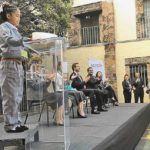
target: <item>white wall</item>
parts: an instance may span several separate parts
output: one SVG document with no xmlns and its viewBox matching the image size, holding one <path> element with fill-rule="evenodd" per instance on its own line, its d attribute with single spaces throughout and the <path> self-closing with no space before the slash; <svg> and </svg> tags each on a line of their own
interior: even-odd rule
<svg viewBox="0 0 150 150">
<path fill-rule="evenodd" d="M 131 40 L 136 39 L 136 7 L 135 9 L 136 5 L 135 0 L 115 0 L 113 1 L 114 3 L 115 21 L 116 40 L 118 41 Z"/>
</svg>

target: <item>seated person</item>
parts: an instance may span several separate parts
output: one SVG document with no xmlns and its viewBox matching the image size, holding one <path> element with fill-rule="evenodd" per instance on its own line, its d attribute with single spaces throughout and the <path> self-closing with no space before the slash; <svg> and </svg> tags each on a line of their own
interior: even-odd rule
<svg viewBox="0 0 150 150">
<path fill-rule="evenodd" d="M 98 79 L 97 86 L 102 92 L 103 94 L 103 102 L 105 107 L 108 107 L 106 105 L 108 102 L 108 91 L 105 87 L 102 77 L 103 76 L 101 71 L 98 71 L 96 74 L 96 78 Z"/>
<path fill-rule="evenodd" d="M 93 89 L 88 89 L 86 88 L 86 84 L 90 78 L 91 77 L 86 77 L 83 81 L 83 79 L 80 74 L 80 68 L 79 63 L 74 63 L 73 65 L 72 63 L 72 68 L 73 72 L 70 76 L 70 80 L 72 81 L 72 87 L 79 91 L 82 91 L 85 95 L 90 97 L 91 109 L 91 113 L 94 114 L 100 114 L 100 113 L 97 109 L 97 107 L 96 109 L 97 104 L 94 91 Z"/>
<path fill-rule="evenodd" d="M 104 82 L 105 89 L 108 91 L 108 98 L 109 98 L 114 102 L 112 103 L 116 106 L 118 106 L 118 99 L 116 95 L 114 90 L 111 85 L 110 82 L 109 78 L 106 78 L 106 80 Z"/>
<path fill-rule="evenodd" d="M 42 61 L 40 58 L 38 61 L 37 59 L 34 68 L 35 66 L 35 72 L 33 73 L 33 77 L 29 80 L 27 82 L 27 99 L 30 100 L 47 100 L 49 105 L 50 105 L 53 110 L 56 110 L 55 120 L 54 125 L 63 125 L 63 120 L 62 116 L 63 110 L 62 94 L 57 93 L 54 88 L 53 91 L 54 92 L 50 92 L 49 93 L 48 88 L 52 82 L 53 82 L 55 78 L 55 74 L 48 74 L 47 72 L 46 76 L 43 74 L 41 74 L 41 67 Z"/>
<path fill-rule="evenodd" d="M 71 81 L 70 81 L 67 87 L 67 92 L 69 97 L 70 95 L 73 105 L 76 106 L 77 106 L 77 114 L 79 118 L 86 118 L 87 116 L 85 114 L 84 110 L 84 106 L 83 101 L 86 100 L 87 100 L 87 99 L 83 92 L 81 91 L 77 91 L 76 89 L 72 88 L 71 83 Z"/>
<path fill-rule="evenodd" d="M 102 90 L 99 89 L 97 85 L 98 85 L 99 81 L 96 77 L 96 76 L 93 75 L 93 69 L 94 68 L 90 67 L 87 69 L 88 75 L 86 76 L 91 78 L 87 81 L 86 86 L 86 88 L 91 89 L 93 89 L 96 97 L 98 109 L 98 111 L 107 111 L 107 109 L 105 109 L 104 100 L 105 96 Z"/>
<path fill-rule="evenodd" d="M 73 104 L 78 106 L 77 111 L 77 113 L 78 117 L 82 118 L 86 118 L 86 116 L 84 112 L 83 101 L 85 100 L 85 96 L 84 96 L 83 92 L 74 90 L 73 89 L 71 90 L 65 90 L 64 92 L 65 96 L 69 96 L 73 97 L 71 99 L 73 103 Z M 60 67 L 56 69 L 58 69 L 56 77 L 57 77 L 55 81 L 56 81 L 56 90 L 57 92 L 61 92 L 62 90 L 63 85 L 62 84 L 63 77 L 62 76 L 62 72 L 60 68 Z M 68 98 L 64 99 L 67 100 L 67 99 Z"/>
</svg>

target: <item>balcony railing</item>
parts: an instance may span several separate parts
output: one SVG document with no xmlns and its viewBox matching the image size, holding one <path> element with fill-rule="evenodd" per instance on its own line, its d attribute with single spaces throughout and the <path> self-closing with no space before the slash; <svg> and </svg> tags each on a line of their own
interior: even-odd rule
<svg viewBox="0 0 150 150">
<path fill-rule="evenodd" d="M 142 18 L 141 16 L 138 20 L 138 35 L 137 35 L 139 39 L 148 38 L 150 38 L 150 17 L 144 16 Z"/>
<path fill-rule="evenodd" d="M 99 26 L 93 26 L 91 27 L 87 27 L 81 28 L 81 35 L 82 45 L 88 45 L 100 43 L 100 30 Z"/>
</svg>

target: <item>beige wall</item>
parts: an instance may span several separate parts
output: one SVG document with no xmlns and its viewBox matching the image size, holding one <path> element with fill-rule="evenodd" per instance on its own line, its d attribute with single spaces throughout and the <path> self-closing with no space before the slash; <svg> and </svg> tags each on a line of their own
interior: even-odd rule
<svg viewBox="0 0 150 150">
<path fill-rule="evenodd" d="M 124 102 L 124 100 L 122 92 L 122 83 L 123 77 L 125 73 L 125 58 L 141 57 L 150 56 L 150 41 L 148 40 L 146 41 L 134 42 L 119 44 L 116 45 L 116 62 L 117 78 L 117 82 L 118 92 L 119 100 L 120 102 Z M 149 99 L 147 94 L 145 94 L 144 102 L 145 100 L 145 102 L 149 102 Z M 134 102 L 134 98 L 132 93 L 132 102 Z"/>
<path fill-rule="evenodd" d="M 118 41 L 122 41 L 127 40 L 136 39 L 136 17 L 135 0 L 115 0 L 113 1 L 114 3 L 115 21 L 115 26 L 116 40 Z"/>
<path fill-rule="evenodd" d="M 71 67 L 72 64 L 76 62 L 79 62 L 81 67 L 81 74 L 84 78 L 87 74 L 87 71 L 86 70 L 88 66 L 88 61 L 89 59 L 100 60 L 104 61 L 104 54 L 105 54 L 104 50 L 104 46 L 97 46 L 93 47 L 83 47 L 71 49 L 66 50 L 64 56 L 65 54 L 65 59 L 66 59 L 68 63 L 68 69 L 70 74 L 72 72 Z"/>
</svg>

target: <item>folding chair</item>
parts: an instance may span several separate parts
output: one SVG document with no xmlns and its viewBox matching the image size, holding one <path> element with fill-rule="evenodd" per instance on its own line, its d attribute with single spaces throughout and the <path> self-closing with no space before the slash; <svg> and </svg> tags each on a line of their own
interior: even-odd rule
<svg viewBox="0 0 150 150">
<path fill-rule="evenodd" d="M 48 88 L 44 86 L 45 83 L 40 80 L 35 80 L 31 79 L 33 80 L 27 80 L 27 84 L 26 87 L 27 85 L 26 91 L 28 106 L 28 111 L 25 118 L 24 124 L 26 124 L 29 114 L 30 111 L 32 107 L 36 106 L 40 106 L 41 108 L 41 110 L 39 112 L 39 117 L 38 122 L 40 122 L 41 116 L 43 112 L 45 106 L 46 104 L 47 123 L 49 126 L 49 117 L 48 106 L 52 105 L 51 104 L 56 102 L 56 100 L 54 96 L 55 95 L 53 91 L 53 93 L 48 93 L 47 91 L 49 98 L 53 98 L 49 100 L 44 94 L 44 93 L 47 89 Z M 49 82 L 49 87 L 51 83 L 52 82 Z"/>
</svg>

